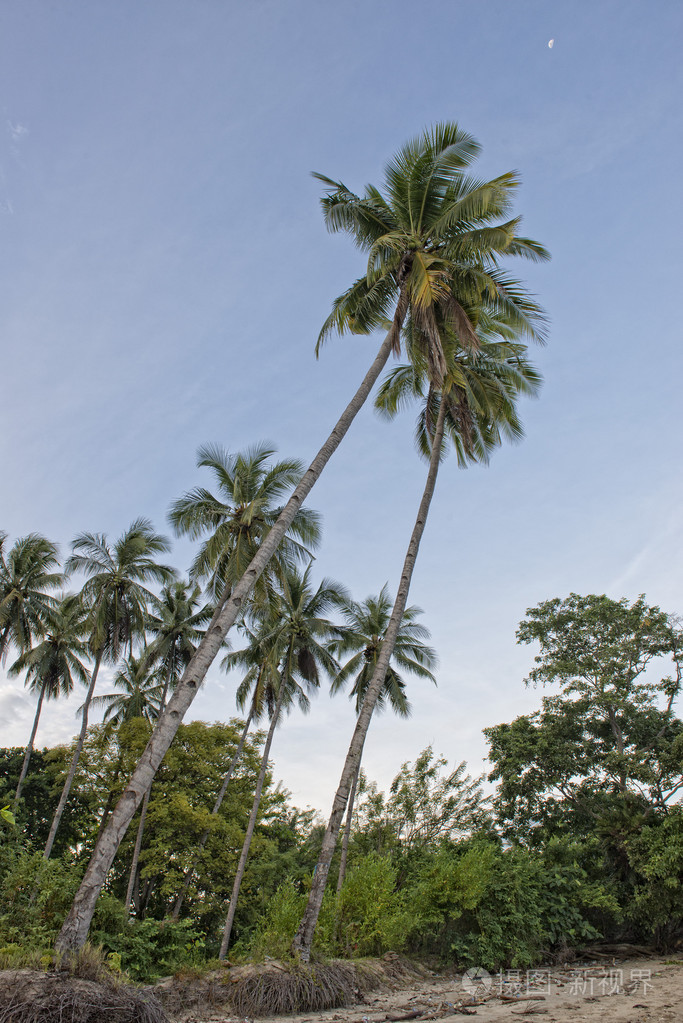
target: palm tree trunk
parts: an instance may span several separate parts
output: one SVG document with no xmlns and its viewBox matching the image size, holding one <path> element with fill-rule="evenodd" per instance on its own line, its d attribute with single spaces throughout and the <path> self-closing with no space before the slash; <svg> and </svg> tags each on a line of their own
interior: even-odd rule
<svg viewBox="0 0 683 1023">
<path fill-rule="evenodd" d="M 330 865 L 347 801 L 351 782 L 361 760 L 363 748 L 373 711 L 383 684 L 404 614 L 412 576 L 429 509 L 433 495 L 440 462 L 446 406 L 442 399 L 436 424 L 426 483 L 404 562 L 402 573 L 393 610 L 379 653 L 374 671 L 360 710 L 345 762 L 312 884 L 306 909 L 292 946 L 293 952 L 298 952 L 304 962 L 309 960 L 312 941 L 324 894 Z"/>
<path fill-rule="evenodd" d="M 268 764 L 268 759 L 272 742 L 280 711 L 285 688 L 285 675 L 284 670 L 281 675 L 278 697 L 265 744 L 251 812 L 246 832 L 242 850 L 235 877 L 219 954 L 219 960 L 225 959 L 230 939 L 241 884 L 245 871 L 248 854 L 255 827 L 263 786 Z"/>
<path fill-rule="evenodd" d="M 137 874 L 139 857 L 140 855 L 147 811 L 151 792 L 151 784 L 145 795 L 143 800 L 140 819 L 134 849 L 125 901 L 126 913 L 127 917 L 130 918 L 131 907 Z"/>
<path fill-rule="evenodd" d="M 101 649 L 97 654 L 90 683 L 83 706 L 81 728 L 69 770 L 52 823 L 50 831 L 43 854 L 45 860 L 49 859 L 57 832 L 71 789 L 84 743 L 88 722 L 88 713 L 96 682 L 102 656 Z"/>
<path fill-rule="evenodd" d="M 220 602 L 205 634 L 161 717 L 135 770 L 94 850 L 82 881 L 56 941 L 56 948 L 63 952 L 82 948 L 86 940 L 98 897 L 123 836 L 159 765 L 170 745 L 184 716 L 222 645 L 228 631 L 238 617 L 250 592 L 280 544 L 300 508 L 364 404 L 387 361 L 395 340 L 399 337 L 407 306 L 401 295 L 393 324 L 358 390 L 315 457 L 241 579 L 227 599 Z"/>
<path fill-rule="evenodd" d="M 121 751 L 118 758 L 111 783 L 109 791 L 96 837 L 97 842 L 104 829 L 115 798 L 115 791 L 119 776 L 123 765 L 124 753 Z"/>
<path fill-rule="evenodd" d="M 221 806 L 235 767 L 242 752 L 254 713 L 254 707 L 253 702 L 238 745 L 238 746 L 231 760 L 212 810 L 212 816 L 217 815 Z M 197 862 L 206 845 L 210 832 L 210 828 L 206 828 L 202 834 L 190 865 L 183 880 L 183 885 L 175 903 L 171 917 L 174 921 L 178 920 L 181 909 L 193 877 Z"/>
<path fill-rule="evenodd" d="M 26 750 L 24 759 L 14 798 L 14 812 L 16 812 L 20 796 L 27 773 L 37 731 L 43 701 L 47 686 L 46 680 L 41 687 L 37 706 L 32 729 L 28 744 Z"/>
<path fill-rule="evenodd" d="M 125 902 L 127 919 L 131 914 L 131 904 L 133 900 L 138 873 L 138 863 L 141 850 L 148 805 L 150 798 L 152 785 L 150 784 L 143 799 L 140 819 L 134 848 L 127 889 Z M 160 703 L 160 714 L 165 707 L 172 674 L 168 672 L 165 679 L 163 691 Z"/>
<path fill-rule="evenodd" d="M 345 878 L 350 837 L 355 798 L 360 769 L 360 759 L 353 777 L 346 813 L 346 822 L 342 842 L 339 872 L 337 884 L 337 893 L 340 892 Z"/>
<path fill-rule="evenodd" d="M 0 634 L 0 664 L 4 665 L 6 660 L 10 627 L 8 623 Z"/>
</svg>

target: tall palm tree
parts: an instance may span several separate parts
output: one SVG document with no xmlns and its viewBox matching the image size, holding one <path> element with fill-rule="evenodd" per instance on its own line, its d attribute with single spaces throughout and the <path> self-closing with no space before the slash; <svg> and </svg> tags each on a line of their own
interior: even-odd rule
<svg viewBox="0 0 683 1023">
<path fill-rule="evenodd" d="M 441 322 L 443 363 L 438 381 L 434 379 L 433 362 L 426 345 L 422 346 L 423 362 L 416 361 L 400 379 L 408 379 L 416 396 L 426 393 L 417 432 L 418 449 L 429 449 L 429 464 L 426 482 L 404 561 L 397 594 L 378 657 L 362 703 L 343 769 L 313 880 L 306 909 L 291 948 L 308 960 L 340 826 L 371 718 L 387 672 L 405 609 L 411 580 L 435 487 L 439 466 L 444 454 L 444 438 L 450 438 L 462 463 L 486 461 L 489 453 L 505 436 L 515 441 L 523 433 L 514 402 L 520 394 L 534 394 L 541 379 L 523 356 L 524 345 L 515 344 L 510 355 L 508 341 L 490 349 L 489 335 L 497 319 L 503 336 L 515 332 L 516 322 L 508 323 L 504 309 L 496 316 L 484 317 L 486 324 L 475 350 L 459 347 L 457 335 Z M 391 380 L 378 396 L 379 406 L 392 415 L 402 403 L 397 396 L 394 405 L 386 396 L 392 392 Z M 416 342 L 421 341 L 422 327 L 414 323 Z"/>
<path fill-rule="evenodd" d="M 88 658 L 87 635 L 87 611 L 78 596 L 71 594 L 60 597 L 56 605 L 46 609 L 46 620 L 47 634 L 41 643 L 24 652 L 8 670 L 8 675 L 15 676 L 26 670 L 25 684 L 39 695 L 34 720 L 14 798 L 15 812 L 19 801 L 29 765 L 44 699 L 49 700 L 68 695 L 72 692 L 75 680 L 87 685 L 90 675 L 82 660 Z"/>
<path fill-rule="evenodd" d="M 390 327 L 361 384 L 289 498 L 277 520 L 240 579 L 218 607 L 206 635 L 159 722 L 124 793 L 96 847 L 56 943 L 61 951 L 80 948 L 85 943 L 97 899 L 119 844 L 145 791 L 226 635 L 242 613 L 249 594 L 274 555 L 302 505 L 365 402 L 392 352 L 400 347 L 402 326 L 409 310 L 414 309 L 416 323 L 429 317 L 429 310 L 443 303 L 446 315 L 464 335 L 470 334 L 462 311 L 483 300 L 517 318 L 519 329 L 534 329 L 533 308 L 520 287 L 500 270 L 499 261 L 505 255 L 544 258 L 542 247 L 516 236 L 516 221 L 502 222 L 518 179 L 510 173 L 487 183 L 476 182 L 463 173 L 479 151 L 478 143 L 454 124 L 438 125 L 407 145 L 386 168 L 389 202 L 376 189 L 368 188 L 363 199 L 332 183 L 323 204 L 329 230 L 350 230 L 356 244 L 369 255 L 367 272 L 337 304 L 320 340 L 335 330 L 365 332 Z M 451 302 L 444 295 L 448 286 L 458 298 Z"/>
<path fill-rule="evenodd" d="M 278 501 L 299 482 L 304 471 L 304 465 L 296 460 L 271 462 L 276 450 L 261 443 L 241 453 L 231 455 L 215 444 L 199 448 L 197 465 L 212 470 L 217 487 L 217 496 L 203 487 L 197 487 L 175 502 L 170 509 L 169 519 L 177 535 L 185 535 L 194 540 L 205 537 L 191 567 L 191 578 L 205 581 L 214 598 L 224 603 L 236 583 L 240 580 L 282 511 Z M 269 582 L 280 572 L 310 558 L 311 548 L 317 547 L 320 537 L 320 520 L 317 512 L 302 508 L 294 519 L 278 547 L 268 572 L 260 578 L 256 596 L 267 605 Z"/>
<path fill-rule="evenodd" d="M 115 664 L 126 650 L 132 655 L 134 643 L 144 635 L 147 608 L 154 595 L 144 584 L 148 582 L 168 583 L 176 573 L 173 569 L 157 562 L 154 557 L 171 549 L 168 540 L 155 532 L 148 519 L 140 518 L 111 546 L 105 534 L 80 534 L 72 543 L 72 554 L 67 563 L 67 570 L 79 572 L 87 578 L 80 595 L 90 608 L 90 650 L 95 662 L 90 683 L 82 709 L 81 729 L 44 851 L 44 859 L 49 858 L 54 841 L 74 779 L 86 734 L 89 709 L 102 660 Z"/>
<path fill-rule="evenodd" d="M 331 694 L 337 693 L 353 680 L 350 696 L 355 700 L 356 714 L 360 712 L 365 695 L 371 680 L 390 617 L 392 602 L 386 584 L 377 596 L 371 596 L 361 603 L 351 602 L 343 608 L 345 623 L 340 629 L 341 638 L 334 646 L 335 656 L 352 655 L 332 680 Z M 397 668 L 437 684 L 431 669 L 437 665 L 436 652 L 424 642 L 429 636 L 429 631 L 415 619 L 423 612 L 416 605 L 405 609 L 390 662 L 377 701 L 375 712 L 381 711 L 388 703 L 397 715 L 408 718 L 412 710 L 405 694 L 405 684 Z M 356 791 L 361 767 L 361 755 L 352 780 L 346 812 L 346 822 L 343 835 L 337 889 L 341 889 L 345 876 Z"/>
<path fill-rule="evenodd" d="M 309 705 L 307 691 L 319 687 L 321 670 L 331 675 L 338 673 L 339 665 L 330 651 L 330 645 L 338 631 L 325 615 L 331 610 L 348 602 L 348 594 L 339 584 L 325 578 L 314 592 L 310 585 L 310 566 L 303 575 L 288 570 L 282 578 L 281 591 L 272 598 L 271 620 L 263 631 L 261 642 L 265 663 L 269 666 L 270 700 L 274 700 L 251 812 L 235 877 L 219 954 L 222 960 L 227 953 L 241 884 L 256 823 L 273 737 L 283 707 L 291 706 L 296 699 L 301 709 L 307 710 Z"/>
<path fill-rule="evenodd" d="M 9 645 L 13 644 L 20 655 L 31 648 L 34 638 L 44 635 L 49 621 L 49 612 L 57 606 L 57 598 L 49 591 L 58 589 L 64 583 L 64 573 L 55 570 L 59 563 L 57 547 L 40 534 L 32 533 L 16 540 L 5 557 L 4 544 L 8 536 L 0 532 L 0 659 L 4 664 Z"/>
</svg>

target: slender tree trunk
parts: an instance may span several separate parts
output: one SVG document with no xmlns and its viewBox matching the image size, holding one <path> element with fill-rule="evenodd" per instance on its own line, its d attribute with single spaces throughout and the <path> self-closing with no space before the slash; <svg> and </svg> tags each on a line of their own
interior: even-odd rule
<svg viewBox="0 0 683 1023">
<path fill-rule="evenodd" d="M 324 894 L 330 865 L 347 801 L 351 782 L 361 760 L 363 748 L 373 711 L 380 693 L 394 648 L 405 610 L 411 579 L 435 486 L 441 455 L 446 403 L 442 399 L 436 424 L 426 483 L 405 559 L 396 599 L 374 671 L 360 710 L 343 769 L 313 880 L 306 909 L 291 949 L 299 953 L 303 961 L 309 960 L 312 941 Z"/>
<path fill-rule="evenodd" d="M 24 759 L 14 798 L 14 808 L 15 814 L 17 809 L 20 796 L 28 770 L 31 755 L 33 750 L 35 737 L 37 732 L 43 701 L 47 686 L 46 680 L 41 687 L 37 706 L 31 733 L 26 750 Z"/>
<path fill-rule="evenodd" d="M 219 811 L 236 765 L 241 755 L 254 713 L 254 707 L 253 702 L 238 745 L 229 765 L 212 810 L 211 816 L 216 816 Z M 181 908 L 190 886 L 198 860 L 206 845 L 210 832 L 210 828 L 206 828 L 201 835 L 197 848 L 193 856 L 190 866 L 186 872 L 181 890 L 176 900 L 171 917 L 172 921 L 178 920 Z"/>
<path fill-rule="evenodd" d="M 96 656 L 93 672 L 85 700 L 83 705 L 81 729 L 68 773 L 52 823 L 50 831 L 43 854 L 45 860 L 49 859 L 58 829 L 73 783 L 84 743 L 88 722 L 88 713 L 98 674 L 102 656 L 102 650 Z"/>
<path fill-rule="evenodd" d="M 133 854 L 125 902 L 127 918 L 131 915 L 131 904 L 133 897 L 137 875 L 139 858 L 141 850 L 147 811 L 148 806 L 151 793 L 151 784 L 145 794 L 142 804 L 141 813 Z"/>
<path fill-rule="evenodd" d="M 218 959 L 223 960 L 226 955 L 230 939 L 241 883 L 245 872 L 248 855 L 258 813 L 271 745 L 278 720 L 285 688 L 284 671 L 281 676 L 278 696 L 263 752 L 261 766 L 257 782 L 254 799 L 241 854 L 236 873 L 233 886 Z"/>
<path fill-rule="evenodd" d="M 136 895 L 136 885 L 138 878 L 138 866 L 145 826 L 148 805 L 151 795 L 152 784 L 150 784 L 143 799 L 140 819 L 133 854 L 125 902 L 127 918 L 131 916 L 131 905 L 135 895 L 136 916 L 138 912 L 139 900 Z M 159 714 L 165 708 L 172 675 L 169 670 L 166 677 L 160 703 Z"/>
<path fill-rule="evenodd" d="M 96 840 L 98 840 L 104 829 L 115 798 L 115 790 L 123 764 L 124 754 L 120 751 L 113 777 L 98 830 Z"/>
<path fill-rule="evenodd" d="M 241 579 L 227 599 L 220 602 L 205 635 L 159 720 L 144 752 L 94 850 L 86 872 L 56 941 L 56 948 L 62 952 L 80 949 L 85 943 L 98 897 L 121 840 L 143 796 L 174 737 L 185 713 L 195 696 L 228 631 L 238 617 L 250 592 L 280 544 L 301 506 L 365 402 L 387 361 L 394 342 L 398 341 L 407 303 L 400 298 L 393 325 L 358 390 L 315 457 Z"/>
<path fill-rule="evenodd" d="M 345 878 L 350 837 L 355 799 L 360 770 L 360 759 L 353 777 L 346 813 L 346 822 L 342 840 L 341 854 L 338 879 L 337 884 L 337 893 L 340 892 Z"/>
</svg>

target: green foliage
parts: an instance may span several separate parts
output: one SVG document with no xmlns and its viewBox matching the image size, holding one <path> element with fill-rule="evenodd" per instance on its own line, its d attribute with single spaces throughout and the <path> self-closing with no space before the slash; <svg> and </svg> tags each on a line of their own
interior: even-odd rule
<svg viewBox="0 0 683 1023">
<path fill-rule="evenodd" d="M 4 807 L 0 808 L 0 819 L 7 823 L 11 825 L 15 825 L 15 818 L 12 812 L 10 810 L 8 805 Z"/>
<path fill-rule="evenodd" d="M 5 860 L 3 876 L 0 881 L 0 946 L 7 947 L 17 943 L 24 951 L 39 952 L 46 955 L 50 950 L 55 936 L 65 916 L 80 881 L 80 872 L 61 860 L 45 861 L 40 853 L 28 853 L 18 849 L 11 852 Z"/>
<path fill-rule="evenodd" d="M 442 849 L 406 894 L 406 900 L 417 909 L 412 931 L 413 949 L 445 955 L 449 950 L 463 966 L 479 965 L 490 969 L 526 967 L 536 962 L 553 947 L 597 937 L 598 933 L 587 919 L 585 903 L 596 896 L 585 887 L 585 873 L 575 864 L 553 864 L 548 858 L 520 849 L 503 850 L 496 844 L 476 840 L 471 844 L 463 843 L 461 848 Z"/>
<path fill-rule="evenodd" d="M 108 954 L 108 958 L 134 980 L 150 982 L 186 967 L 198 967 L 207 960 L 204 951 L 205 943 L 203 935 L 188 921 L 150 920 L 133 921 L 125 928 L 114 934 L 96 930 L 93 936 Z"/>
<path fill-rule="evenodd" d="M 403 895 L 396 890 L 397 870 L 388 858 L 371 853 L 360 861 L 349 871 L 338 897 L 336 909 L 338 916 L 338 946 L 341 954 L 353 957 L 377 955 L 389 949 L 400 950 L 404 947 L 410 917 L 404 905 Z"/>
<path fill-rule="evenodd" d="M 261 960 L 266 956 L 280 959 L 289 957 L 291 944 L 306 903 L 306 896 L 298 890 L 290 878 L 279 887 L 269 902 L 267 909 L 261 918 L 251 941 L 238 943 L 231 949 L 231 955 L 238 956 L 248 954 L 249 958 Z"/>
<path fill-rule="evenodd" d="M 629 863 L 637 873 L 633 896 L 627 907 L 627 916 L 646 939 L 653 933 L 659 945 L 665 948 L 674 948 L 676 934 L 680 929 L 683 918 L 683 887 L 680 882 L 683 875 L 683 808 L 679 805 L 663 820 L 644 827 L 628 843 Z"/>
</svg>

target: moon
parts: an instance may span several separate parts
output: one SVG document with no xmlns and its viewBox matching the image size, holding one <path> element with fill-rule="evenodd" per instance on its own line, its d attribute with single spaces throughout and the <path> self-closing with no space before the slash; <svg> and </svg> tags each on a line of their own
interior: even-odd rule
<svg viewBox="0 0 683 1023">
<path fill-rule="evenodd" d="M 554 44 L 555 39 L 550 39 L 548 43 L 548 47 L 552 49 Z"/>
</svg>

